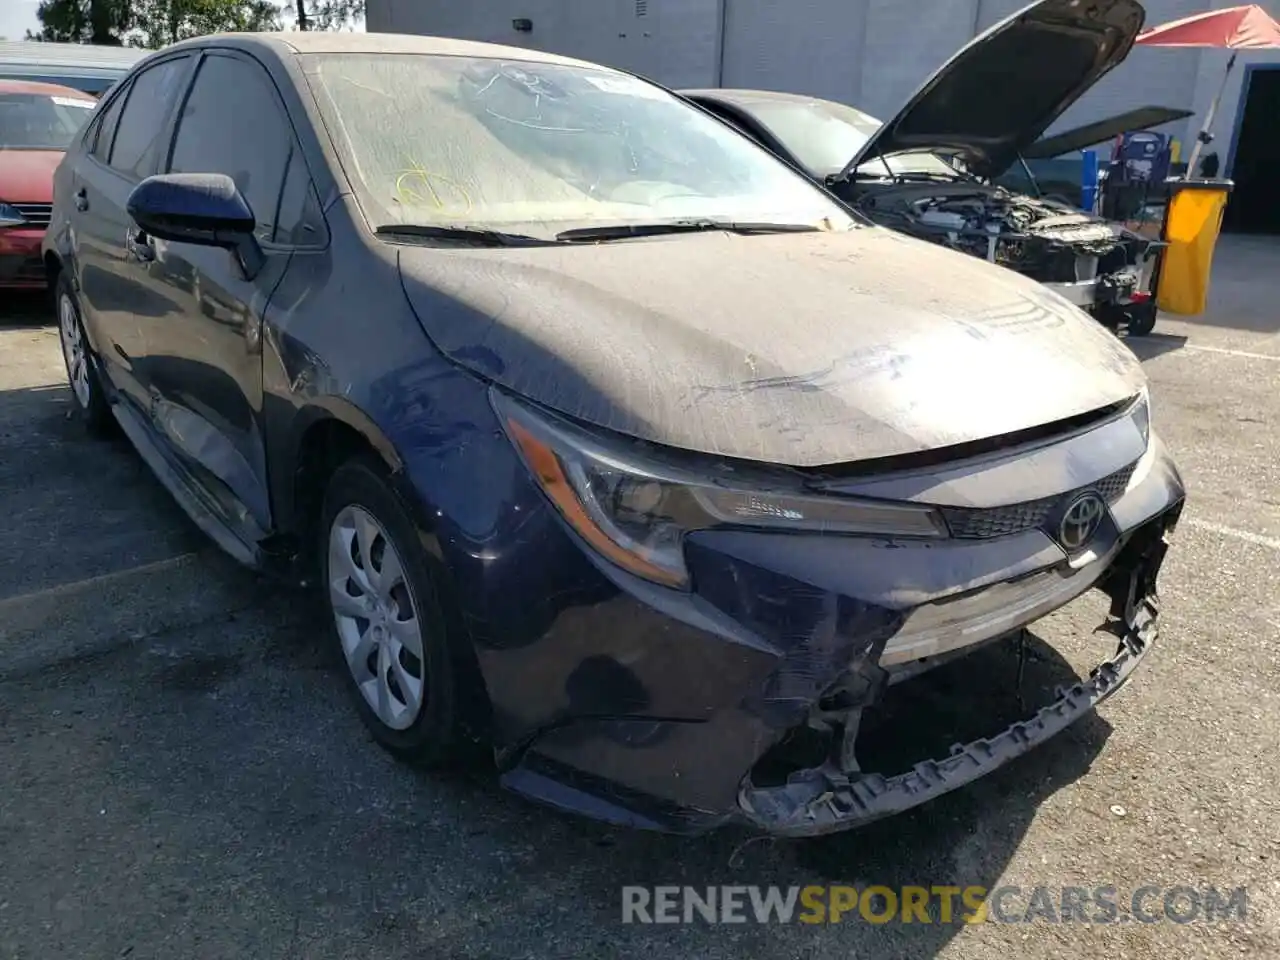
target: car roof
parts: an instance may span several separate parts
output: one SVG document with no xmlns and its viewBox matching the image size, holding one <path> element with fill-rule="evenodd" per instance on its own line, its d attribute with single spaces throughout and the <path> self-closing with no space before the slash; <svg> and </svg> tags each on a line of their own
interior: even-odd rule
<svg viewBox="0 0 1280 960">
<path fill-rule="evenodd" d="M 706 88 L 704 89 L 684 89 L 679 91 L 681 95 L 688 97 L 702 97 L 723 100 L 740 105 L 755 102 L 769 101 L 798 103 L 831 102 L 815 96 L 764 90 L 724 88 Z"/>
<path fill-rule="evenodd" d="M 82 91 L 67 86 L 37 81 L 17 80 L 0 78 L 0 93 L 13 93 L 67 97 L 79 100 L 87 100 L 86 96 Z"/>
<path fill-rule="evenodd" d="M 607 69 L 593 63 L 531 49 L 474 41 L 428 36 L 337 31 L 290 31 L 282 32 L 226 33 L 203 36 L 178 43 L 161 51 L 220 45 L 237 47 L 251 51 L 302 54 L 413 54 L 510 60 Z"/>
</svg>

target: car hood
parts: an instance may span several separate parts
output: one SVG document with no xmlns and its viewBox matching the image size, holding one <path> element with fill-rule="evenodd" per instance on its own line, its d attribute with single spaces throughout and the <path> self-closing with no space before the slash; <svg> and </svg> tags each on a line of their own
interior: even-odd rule
<svg viewBox="0 0 1280 960">
<path fill-rule="evenodd" d="M 1127 56 L 1145 20 L 1145 10 L 1136 0 L 1043 0 L 1027 7 L 977 37 L 934 73 L 896 116 L 883 125 L 846 166 L 842 177 L 874 157 L 912 150 L 939 150 L 960 156 L 972 172 L 982 177 L 997 177 L 1071 105 Z"/>
<path fill-rule="evenodd" d="M 1112 335 L 1063 299 L 1017 273 L 876 227 L 861 227 L 849 232 L 744 236 L 714 233 L 602 244 L 490 249 L 403 246 L 399 261 L 407 295 L 428 336 L 449 358 L 491 381 L 575 419 L 655 443 L 711 454 L 803 467 L 903 455 L 994 437 L 1093 411 L 1137 394 L 1145 380 L 1135 356 Z"/>
<path fill-rule="evenodd" d="M 1092 146 L 1112 141 L 1124 133 L 1143 131 L 1193 116 L 1193 111 L 1159 106 L 1146 106 L 1131 110 L 1041 139 L 1021 152 L 1024 159 L 1049 159 L 1082 150 Z"/>
<path fill-rule="evenodd" d="M 65 155 L 63 151 L 24 149 L 0 149 L 0 200 L 16 203 L 48 203 L 52 201 L 54 171 Z"/>
</svg>

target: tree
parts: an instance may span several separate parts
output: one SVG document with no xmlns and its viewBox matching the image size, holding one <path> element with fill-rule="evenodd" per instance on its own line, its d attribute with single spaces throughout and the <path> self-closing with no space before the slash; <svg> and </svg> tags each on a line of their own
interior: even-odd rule
<svg viewBox="0 0 1280 960">
<path fill-rule="evenodd" d="M 130 42 L 153 49 L 188 38 L 217 32 L 274 30 L 279 28 L 278 9 L 270 0 L 134 0 L 132 7 L 134 17 Z"/>
<path fill-rule="evenodd" d="M 41 0 L 36 10 L 42 28 L 36 33 L 28 32 L 27 39 L 61 42 L 88 43 L 120 46 L 131 22 L 129 0 Z"/>
<path fill-rule="evenodd" d="M 28 39 L 110 45 L 133 45 L 155 48 L 187 38 L 216 32 L 273 30 L 280 28 L 280 8 L 271 0 L 41 0 L 36 12 L 42 27 L 37 33 L 27 33 Z M 296 13 L 298 30 L 338 29 L 359 19 L 364 15 L 365 0 L 291 0 Z"/>
<path fill-rule="evenodd" d="M 127 44 L 155 48 L 186 38 L 222 31 L 254 31 L 279 29 L 278 8 L 271 0 L 42 0 L 36 12 L 42 27 L 37 34 L 27 34 L 31 39 L 114 45 Z"/>
<path fill-rule="evenodd" d="M 295 0 L 296 16 L 296 23 L 299 30 L 324 30 L 337 29 L 362 17 L 365 10 L 365 0 Z"/>
</svg>

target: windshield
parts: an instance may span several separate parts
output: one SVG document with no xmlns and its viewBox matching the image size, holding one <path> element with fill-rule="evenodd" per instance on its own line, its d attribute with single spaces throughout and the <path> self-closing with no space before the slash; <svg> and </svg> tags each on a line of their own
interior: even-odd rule
<svg viewBox="0 0 1280 960">
<path fill-rule="evenodd" d="M 30 149 L 65 150 L 73 138 L 87 120 L 96 104 L 94 100 L 81 96 L 74 97 L 43 94 L 0 92 L 0 149 Z"/>
<path fill-rule="evenodd" d="M 844 229 L 855 222 L 819 190 L 756 145 L 659 88 L 615 71 L 539 63 L 431 55 L 313 55 L 311 73 L 319 102 L 369 219 L 378 227 L 400 223 L 497 228 L 538 226 L 554 232 L 571 226 L 666 222 L 690 219 L 820 224 Z"/>
<path fill-rule="evenodd" d="M 762 124 L 807 168 L 822 177 L 838 175 L 882 126 L 881 121 L 852 107 L 824 100 L 762 100 L 738 104 Z M 920 173 L 955 176 L 958 172 L 944 160 L 929 152 L 913 152 L 889 157 L 886 163 L 877 158 L 868 160 L 858 167 L 857 174 L 874 177 Z"/>
</svg>

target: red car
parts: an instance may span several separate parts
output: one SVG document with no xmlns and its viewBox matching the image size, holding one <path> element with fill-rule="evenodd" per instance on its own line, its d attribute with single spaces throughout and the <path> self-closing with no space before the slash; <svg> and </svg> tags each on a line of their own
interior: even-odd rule
<svg viewBox="0 0 1280 960">
<path fill-rule="evenodd" d="M 53 84 L 28 81 L 0 80 L 0 289 L 45 287 L 46 281 L 40 247 L 52 210 L 53 173 L 74 137 L 80 132 L 97 102 L 78 90 Z"/>
</svg>

